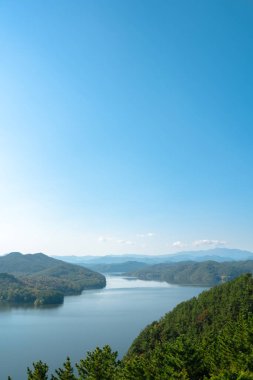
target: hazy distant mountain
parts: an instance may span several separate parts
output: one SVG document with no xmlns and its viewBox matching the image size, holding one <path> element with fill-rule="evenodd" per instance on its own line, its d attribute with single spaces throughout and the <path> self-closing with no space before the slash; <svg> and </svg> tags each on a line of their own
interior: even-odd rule
<svg viewBox="0 0 253 380">
<path fill-rule="evenodd" d="M 193 251 L 184 251 L 173 254 L 159 255 L 145 255 L 135 254 L 117 255 L 95 256 L 54 256 L 55 258 L 59 258 L 67 262 L 82 264 L 89 264 L 89 267 L 99 264 L 110 264 L 123 263 L 131 261 L 140 262 L 145 263 L 150 265 L 167 262 L 194 261 L 202 262 L 203 261 L 211 260 L 219 262 L 233 261 L 244 260 L 249 260 L 253 259 L 253 252 L 236 249 L 220 248 L 214 248 L 216 249 Z"/>
<path fill-rule="evenodd" d="M 141 262 L 148 262 L 153 263 L 153 261 L 156 256 L 151 256 L 135 254 L 124 254 L 122 255 L 116 255 L 94 256 L 52 256 L 52 257 L 71 263 L 75 263 L 80 265 L 83 264 L 87 264 L 88 266 L 92 265 L 103 264 L 110 264 L 125 263 L 130 261 Z"/>
<path fill-rule="evenodd" d="M 136 271 L 146 267 L 148 264 L 142 262 L 132 261 L 129 261 L 121 263 L 103 264 L 94 264 L 88 263 L 90 264 L 84 264 L 86 267 L 91 269 L 100 273 L 122 273 Z"/>
<path fill-rule="evenodd" d="M 168 256 L 168 261 L 175 261 L 173 262 L 189 260 L 198 261 L 202 261 L 211 260 L 219 262 L 231 261 L 248 260 L 253 259 L 253 253 L 249 251 L 241 250 L 237 249 L 219 248 L 216 248 L 208 250 L 190 251 L 181 252 Z"/>
</svg>

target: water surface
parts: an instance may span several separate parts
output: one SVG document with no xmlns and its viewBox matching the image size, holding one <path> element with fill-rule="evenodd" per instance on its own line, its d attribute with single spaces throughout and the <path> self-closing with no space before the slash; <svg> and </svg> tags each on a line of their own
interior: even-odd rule
<svg viewBox="0 0 253 380">
<path fill-rule="evenodd" d="M 64 304 L 58 307 L 42 308 L 20 308 L 1 307 L 0 312 L 0 380 L 6 380 L 8 375 L 11 375 L 13 380 L 27 380 L 26 371 L 27 366 L 31 366 L 33 361 L 41 360 L 47 362 L 52 370 L 62 365 L 67 356 L 71 357 L 73 363 L 79 361 L 87 351 L 106 344 L 110 344 L 113 350 L 117 350 L 120 357 L 125 354 L 132 341 L 147 324 L 158 319 L 180 302 L 197 295 L 206 288 L 199 287 L 186 287 L 171 285 L 164 283 L 109 276 L 107 280 L 107 288 L 100 290 L 89 290 L 78 296 L 65 297 Z"/>
</svg>

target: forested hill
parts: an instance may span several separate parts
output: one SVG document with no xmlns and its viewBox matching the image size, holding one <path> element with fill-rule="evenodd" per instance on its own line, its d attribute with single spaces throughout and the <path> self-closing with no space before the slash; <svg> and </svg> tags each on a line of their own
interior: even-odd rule
<svg viewBox="0 0 253 380">
<path fill-rule="evenodd" d="M 245 275 L 230 282 L 213 288 L 203 293 L 197 298 L 181 303 L 171 312 L 167 314 L 159 321 L 152 324 L 144 329 L 134 342 L 129 350 L 126 360 L 129 366 L 144 368 L 150 379 L 204 379 L 204 377 L 216 379 L 253 379 L 253 282 L 252 275 Z"/>
<path fill-rule="evenodd" d="M 52 258 L 42 253 L 28 254 L 23 254 L 19 252 L 12 252 L 0 257 L 0 272 L 12 273 L 17 274 L 30 274 L 37 273 L 50 268 L 56 267 L 65 263 L 67 268 L 73 265 L 66 264 L 64 261 Z"/>
<path fill-rule="evenodd" d="M 18 252 L 12 252 L 0 257 L 0 272 L 12 273 L 17 274 L 30 274 L 35 273 L 54 266 L 59 264 L 60 262 L 46 255 L 41 253 L 31 254 L 22 254 Z"/>
<path fill-rule="evenodd" d="M 62 302 L 64 295 L 79 294 L 86 289 L 102 288 L 107 284 L 104 276 L 98 273 L 84 267 L 64 262 L 47 256 L 41 253 L 24 255 L 16 252 L 0 257 L 0 274 L 11 274 L 13 277 L 0 276 L 0 302 L 36 303 L 38 299 L 40 304 L 53 303 L 53 300 L 58 301 L 54 303 Z M 53 299 L 49 298 L 54 295 Z"/>
<path fill-rule="evenodd" d="M 172 284 L 191 285 L 211 286 L 219 284 L 235 278 L 245 273 L 253 273 L 253 260 L 246 260 L 248 261 L 228 262 L 219 263 L 214 261 L 198 262 L 164 263 L 146 267 L 134 272 L 129 273 L 127 274 L 143 280 L 148 280 L 165 281 Z"/>
</svg>

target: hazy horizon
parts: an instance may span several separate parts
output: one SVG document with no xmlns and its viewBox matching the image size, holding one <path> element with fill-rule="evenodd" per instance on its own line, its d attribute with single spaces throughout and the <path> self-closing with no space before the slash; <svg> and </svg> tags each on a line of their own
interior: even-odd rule
<svg viewBox="0 0 253 380">
<path fill-rule="evenodd" d="M 65 255 L 54 253 L 49 254 L 46 252 L 37 251 L 35 252 L 9 251 L 11 252 L 0 253 L 0 256 L 9 255 L 7 254 L 14 253 L 20 253 L 24 255 L 29 254 L 35 254 L 42 253 L 51 257 L 87 257 L 94 257 L 117 256 L 137 256 L 135 257 L 142 256 L 155 256 L 153 257 L 158 256 L 156 257 L 162 256 L 182 254 L 191 252 L 189 253 L 207 252 L 211 254 L 212 253 L 217 251 L 215 250 L 223 249 L 227 251 L 227 252 L 235 250 L 238 251 L 248 252 L 253 254 L 253 252 L 249 250 L 243 250 L 239 248 L 231 247 L 215 247 L 213 248 L 205 248 L 199 249 L 195 248 L 191 249 L 184 249 L 171 252 L 149 253 L 138 253 L 140 252 L 130 253 L 126 252 L 120 253 L 112 253 L 108 252 L 103 254 L 97 255 L 99 254 L 88 254 L 90 253 L 84 254 L 80 253 L 76 255 L 70 253 Z"/>
<path fill-rule="evenodd" d="M 253 4 L 245 0 L 169 1 L 84 1 L 15 0 L 0 2 L 0 38 L 1 48 L 0 71 L 0 252 L 44 252 L 49 255 L 97 255 L 135 253 L 151 255 L 210 248 L 218 246 L 235 247 L 252 251 L 253 207 L 252 197 L 253 179 L 253 109 L 252 104 L 253 68 Z"/>
</svg>

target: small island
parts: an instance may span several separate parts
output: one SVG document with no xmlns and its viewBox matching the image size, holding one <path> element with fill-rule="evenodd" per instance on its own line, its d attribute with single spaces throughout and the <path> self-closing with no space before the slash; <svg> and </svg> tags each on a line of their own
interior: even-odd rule
<svg viewBox="0 0 253 380">
<path fill-rule="evenodd" d="M 0 304 L 32 305 L 36 306 L 57 304 L 61 304 L 64 300 L 64 296 L 69 295 L 78 295 L 84 290 L 102 288 L 106 286 L 106 280 L 103 275 L 78 265 L 70 264 L 47 256 L 41 253 L 24 255 L 18 252 L 14 252 L 0 258 Z"/>
</svg>

